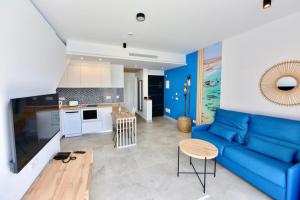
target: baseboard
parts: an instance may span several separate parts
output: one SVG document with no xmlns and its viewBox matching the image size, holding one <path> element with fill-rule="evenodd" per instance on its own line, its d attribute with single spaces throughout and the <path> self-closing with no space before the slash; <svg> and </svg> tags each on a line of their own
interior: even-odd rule
<svg viewBox="0 0 300 200">
<path fill-rule="evenodd" d="M 177 121 L 177 120 L 166 115 L 163 116 L 163 117 L 172 121 L 178 122 Z"/>
<path fill-rule="evenodd" d="M 143 117 L 145 116 L 143 116 L 139 113 L 136 112 L 137 116 L 138 114 L 139 119 L 141 119 L 146 122 L 149 123 L 153 122 L 151 121 L 153 120 L 147 120 Z"/>
</svg>

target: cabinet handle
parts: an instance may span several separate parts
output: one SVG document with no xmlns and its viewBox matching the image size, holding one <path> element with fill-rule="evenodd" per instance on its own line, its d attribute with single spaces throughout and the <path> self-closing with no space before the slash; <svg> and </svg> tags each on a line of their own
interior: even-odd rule
<svg viewBox="0 0 300 200">
<path fill-rule="evenodd" d="M 80 111 L 68 111 L 65 113 L 78 113 Z"/>
</svg>

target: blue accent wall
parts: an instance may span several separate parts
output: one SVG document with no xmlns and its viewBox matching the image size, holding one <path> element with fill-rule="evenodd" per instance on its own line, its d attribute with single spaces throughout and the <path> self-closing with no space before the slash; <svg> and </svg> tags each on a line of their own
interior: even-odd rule
<svg viewBox="0 0 300 200">
<path fill-rule="evenodd" d="M 186 101 L 187 105 L 186 107 L 187 109 L 187 114 L 192 120 L 196 120 L 196 105 L 197 83 L 197 75 L 198 55 L 198 51 L 188 54 L 186 57 L 187 66 L 183 66 L 165 71 L 165 82 L 169 80 L 170 85 L 169 89 L 164 88 L 164 113 L 165 115 L 175 119 L 179 119 L 177 118 L 184 115 L 184 99 L 183 86 L 186 80 L 189 73 L 191 77 L 190 98 L 190 113 L 188 113 L 188 96 Z M 170 109 L 170 113 L 166 113 L 166 108 Z"/>
</svg>

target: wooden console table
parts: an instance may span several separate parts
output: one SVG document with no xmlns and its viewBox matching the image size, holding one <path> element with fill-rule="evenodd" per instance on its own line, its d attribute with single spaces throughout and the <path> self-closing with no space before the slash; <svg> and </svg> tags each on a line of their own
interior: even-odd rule
<svg viewBox="0 0 300 200">
<path fill-rule="evenodd" d="M 85 154 L 78 154 L 72 153 L 71 156 L 75 156 L 77 160 L 72 160 L 68 163 L 64 163 L 61 161 L 51 160 L 34 182 L 23 198 L 25 200 L 50 200 L 61 200 L 65 199 L 70 200 L 89 200 L 89 189 L 92 173 L 93 157 L 93 153 L 92 149 L 87 149 Z"/>
</svg>

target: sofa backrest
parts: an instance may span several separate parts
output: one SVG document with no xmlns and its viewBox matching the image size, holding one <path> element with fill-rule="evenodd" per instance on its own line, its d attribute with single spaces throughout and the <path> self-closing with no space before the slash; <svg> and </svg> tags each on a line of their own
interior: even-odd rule
<svg viewBox="0 0 300 200">
<path fill-rule="evenodd" d="M 236 141 L 241 144 L 242 144 L 245 142 L 245 138 L 248 128 L 249 118 L 249 114 L 245 113 L 227 110 L 221 109 L 217 109 L 216 112 L 215 119 L 215 123 L 219 123 L 226 127 L 227 128 L 236 132 L 237 134 L 234 139 L 234 141 Z"/>
<path fill-rule="evenodd" d="M 248 136 L 249 138 L 253 135 L 269 141 L 273 143 L 288 147 L 290 147 L 298 149 L 295 159 L 296 163 L 300 161 L 300 121 L 291 120 L 266 116 L 258 115 L 251 115 L 250 117 L 249 132 Z"/>
</svg>

